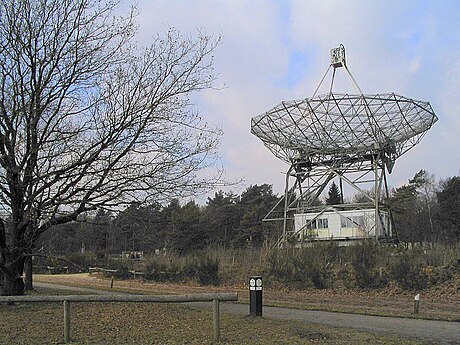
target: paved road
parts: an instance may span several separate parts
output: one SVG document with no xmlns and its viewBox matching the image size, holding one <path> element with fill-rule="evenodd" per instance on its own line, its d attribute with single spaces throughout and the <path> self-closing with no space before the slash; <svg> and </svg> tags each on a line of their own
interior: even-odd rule
<svg viewBox="0 0 460 345">
<path fill-rule="evenodd" d="M 303 321 L 309 323 L 328 325 L 336 327 L 344 327 L 374 333 L 378 333 L 388 335 L 394 335 L 405 338 L 422 340 L 434 344 L 460 345 L 460 322 L 452 322 L 425 320 L 404 318 L 386 317 L 319 311 L 315 311 L 295 309 L 263 306 L 263 316 L 267 318 L 289 320 Z M 246 315 L 250 313 L 248 305 L 232 303 L 222 303 L 221 308 L 222 312 Z M 211 308 L 210 304 L 202 303 L 189 303 L 189 305 L 201 308 Z"/>
<path fill-rule="evenodd" d="M 276 319 L 305 321 L 303 322 L 328 325 L 336 327 L 343 327 L 355 329 L 368 332 L 399 336 L 405 338 L 419 339 L 433 344 L 460 345 L 460 322 L 437 321 L 403 318 L 389 317 L 383 317 L 364 315 L 294 309 L 263 306 L 263 317 Z M 72 287 L 60 285 L 37 282 L 33 284 L 38 287 L 53 289 L 60 289 L 91 293 L 106 294 L 117 294 L 121 293 L 87 288 Z M 235 303 L 221 303 L 221 311 L 225 313 L 232 313 L 246 315 L 250 312 L 248 305 Z M 187 305 L 197 308 L 211 308 L 211 303 L 187 303 Z"/>
</svg>

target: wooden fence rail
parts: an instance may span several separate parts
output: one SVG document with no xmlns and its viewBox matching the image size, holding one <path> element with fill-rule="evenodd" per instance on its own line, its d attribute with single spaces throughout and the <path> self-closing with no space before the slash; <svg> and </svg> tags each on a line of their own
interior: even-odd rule
<svg viewBox="0 0 460 345">
<path fill-rule="evenodd" d="M 214 340 L 219 342 L 220 336 L 220 312 L 219 301 L 237 301 L 238 297 L 237 293 L 203 293 L 201 294 L 169 295 L 130 295 L 126 294 L 120 295 L 75 295 L 47 296 L 43 295 L 33 296 L 0 296 L 0 303 L 17 302 L 63 302 L 64 310 L 64 339 L 67 344 L 71 341 L 71 334 L 70 302 L 127 302 L 174 303 L 197 302 L 213 301 L 213 320 Z"/>
</svg>

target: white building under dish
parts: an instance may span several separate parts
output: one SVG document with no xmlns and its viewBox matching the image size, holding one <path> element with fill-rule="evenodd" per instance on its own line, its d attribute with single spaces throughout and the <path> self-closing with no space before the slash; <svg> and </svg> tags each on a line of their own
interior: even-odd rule
<svg viewBox="0 0 460 345">
<path fill-rule="evenodd" d="M 329 209 L 323 212 L 313 213 L 298 213 L 294 215 L 294 231 L 298 241 L 321 240 L 327 240 L 331 239 L 338 240 L 354 240 L 368 238 L 374 238 L 381 239 L 391 233 L 391 225 L 387 212 L 380 211 L 380 225 L 376 226 L 375 219 L 375 209 L 343 210 L 338 211 Z"/>
</svg>

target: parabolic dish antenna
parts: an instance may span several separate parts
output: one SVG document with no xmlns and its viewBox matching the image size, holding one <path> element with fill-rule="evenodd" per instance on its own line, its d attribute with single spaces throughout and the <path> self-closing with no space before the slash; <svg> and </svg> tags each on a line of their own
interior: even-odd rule
<svg viewBox="0 0 460 345">
<path fill-rule="evenodd" d="M 299 152 L 313 156 L 329 156 L 345 154 L 371 154 L 376 149 L 385 151 L 388 161 L 387 166 L 390 171 L 395 159 L 418 143 L 423 135 L 437 120 L 436 116 L 428 102 L 413 100 L 393 93 L 372 95 L 352 94 L 340 94 L 330 93 L 305 99 L 283 102 L 265 113 L 252 118 L 251 125 L 251 132 L 259 138 L 273 153 L 278 158 L 288 163 L 293 162 Z"/>
<path fill-rule="evenodd" d="M 316 93 L 320 87 L 323 79 L 312 97 L 299 100 L 284 101 L 268 111 L 251 119 L 251 133 L 255 135 L 281 160 L 290 163 L 300 154 L 314 156 L 324 156 L 341 154 L 364 155 L 378 150 L 386 153 L 387 168 L 391 171 L 395 160 L 418 143 L 423 135 L 438 119 L 428 102 L 415 100 L 392 93 L 369 95 L 363 94 L 346 65 L 345 50 L 343 45 L 331 50 L 331 63 L 325 77 L 332 66 L 334 72 L 329 93 L 317 96 Z M 335 73 L 335 68 L 344 67 L 359 94 L 338 94 L 332 92 Z"/>
<path fill-rule="evenodd" d="M 342 218 L 351 219 L 348 229 L 361 228 L 361 235 L 352 232 L 351 237 L 361 238 L 370 236 L 389 238 L 391 234 L 391 224 L 383 224 L 392 220 L 389 210 L 384 211 L 383 196 L 388 196 L 388 188 L 386 184 L 385 170 L 391 173 L 396 159 L 415 146 L 438 119 L 429 102 L 411 99 L 394 93 L 364 94 L 357 84 L 346 64 L 344 46 L 331 49 L 331 63 L 312 97 L 293 101 L 283 101 L 273 108 L 251 119 L 251 133 L 258 137 L 273 154 L 290 165 L 287 173 L 283 216 L 284 222 L 284 236 L 297 235 L 303 238 L 307 230 L 314 230 L 311 226 L 321 224 L 323 230 L 330 227 L 332 218 L 319 222 L 320 216 L 332 212 L 338 213 L 346 207 L 349 213 L 352 209 L 363 210 L 370 205 L 351 206 L 333 205 L 311 208 L 311 200 L 317 198 L 334 178 L 340 179 L 341 194 L 343 199 L 343 180 L 363 195 L 367 192 L 359 184 L 366 182 L 374 183 L 371 193 L 367 193 L 367 199 L 371 202 L 374 220 L 369 222 L 353 223 L 353 217 L 365 217 L 365 214 L 341 215 L 341 231 L 333 233 L 329 230 L 320 235 L 317 227 L 316 238 L 323 236 L 346 237 L 343 224 L 348 224 Z M 347 94 L 333 92 L 334 80 L 337 68 L 344 68 L 356 92 Z M 331 68 L 333 72 L 329 93 L 316 95 Z M 300 218 L 299 214 L 305 214 L 300 227 L 296 225 L 294 230 L 287 230 L 287 220 Z M 288 188 L 288 178 L 293 176 L 296 180 L 291 190 Z M 361 173 L 358 177 L 348 177 L 353 173 Z M 287 199 L 295 195 L 294 200 Z M 268 215 L 267 220 L 274 219 Z M 368 173 L 373 175 L 369 180 Z M 296 218 L 289 215 L 295 213 Z"/>
</svg>

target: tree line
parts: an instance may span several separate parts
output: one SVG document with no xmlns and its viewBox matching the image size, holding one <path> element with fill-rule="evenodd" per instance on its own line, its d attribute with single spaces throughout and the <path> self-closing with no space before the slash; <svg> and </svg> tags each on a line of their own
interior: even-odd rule
<svg viewBox="0 0 460 345">
<path fill-rule="evenodd" d="M 277 223 L 261 221 L 280 198 L 274 194 L 271 184 L 249 186 L 241 195 L 220 191 L 208 199 L 205 205 L 199 205 L 194 200 L 181 205 L 178 199 L 174 199 L 164 206 L 158 203 L 144 204 L 134 203 L 116 215 L 102 209 L 91 215 L 85 215 L 75 222 L 57 225 L 43 236 L 39 245 L 47 252 L 66 254 L 84 250 L 104 254 L 119 254 L 124 251 L 142 251 L 149 253 L 159 250 L 166 250 L 184 254 L 212 246 L 227 248 L 260 247 L 265 242 L 273 242 L 281 235 L 281 226 Z M 390 199 L 384 201 L 391 207 L 395 228 L 400 242 L 407 243 L 446 243 L 455 242 L 460 239 L 460 177 L 456 176 L 437 182 L 434 177 L 424 170 L 420 170 L 408 183 L 391 191 Z M 336 184 L 332 184 L 324 201 L 328 205 L 334 200 L 339 201 Z M 360 197 L 356 196 L 354 201 Z"/>
<path fill-rule="evenodd" d="M 454 176 L 440 181 L 436 181 L 435 177 L 422 169 L 406 184 L 393 190 L 390 198 L 388 202 L 392 210 L 395 226 L 398 233 L 399 241 L 407 243 L 434 243 L 441 242 L 448 243 L 460 241 L 460 176 Z"/>
<path fill-rule="evenodd" d="M 101 255 L 135 251 L 143 251 L 149 253 L 166 250 L 183 254 L 211 246 L 238 248 L 246 246 L 260 247 L 264 242 L 280 235 L 279 228 L 273 222 L 262 222 L 263 218 L 278 200 L 278 196 L 274 195 L 271 184 L 249 186 L 241 195 L 220 191 L 208 199 L 206 205 L 199 205 L 194 200 L 181 205 L 178 199 L 173 199 L 164 206 L 158 203 L 143 204 L 133 203 L 116 215 L 101 209 L 93 215 L 84 215 L 74 222 L 57 225 L 44 234 L 36 247 L 46 252 L 64 254 L 82 251 L 92 251 Z"/>
</svg>

